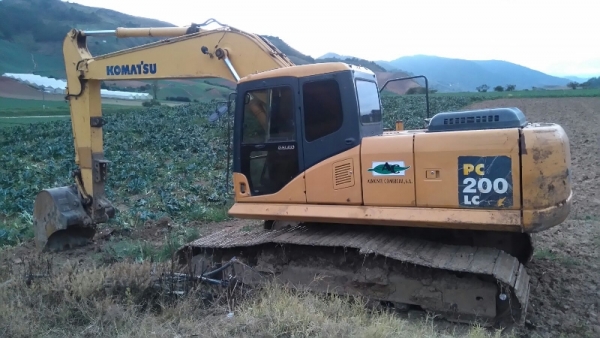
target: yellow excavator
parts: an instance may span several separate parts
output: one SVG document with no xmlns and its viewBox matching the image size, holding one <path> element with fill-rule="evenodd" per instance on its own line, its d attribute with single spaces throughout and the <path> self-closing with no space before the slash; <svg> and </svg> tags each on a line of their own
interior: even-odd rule
<svg viewBox="0 0 600 338">
<path fill-rule="evenodd" d="M 557 225 L 567 219 L 572 201 L 570 144 L 567 135 L 559 124 L 529 122 L 517 107 L 439 113 L 425 120 L 422 129 L 404 130 L 400 122 L 394 130 L 384 130 L 379 86 L 372 70 L 340 62 L 296 65 L 270 42 L 259 36 L 225 25 L 213 30 L 194 24 L 188 27 L 158 28 L 122 28 L 106 31 L 70 30 L 64 41 L 63 50 L 67 76 L 67 88 L 78 169 L 73 172 L 73 185 L 42 190 L 36 198 L 34 208 L 35 242 L 41 250 L 61 250 L 89 243 L 98 225 L 114 217 L 115 209 L 104 193 L 109 166 L 104 156 L 100 86 L 102 80 L 135 80 L 218 77 L 237 82 L 233 104 L 233 190 L 235 202 L 228 215 L 243 219 L 262 220 L 264 225 L 229 227 L 193 241 L 179 250 L 179 259 L 187 264 L 224 266 L 235 257 L 257 272 L 275 274 L 280 280 L 322 292 L 367 296 L 371 300 L 400 308 L 415 307 L 431 311 L 453 321 L 501 325 L 522 324 L 528 308 L 529 278 L 525 267 L 533 255 L 532 234 Z M 160 37 L 164 40 L 100 56 L 92 56 L 87 47 L 87 38 L 109 34 L 119 37 Z M 247 275 L 249 284 L 260 281 Z"/>
</svg>

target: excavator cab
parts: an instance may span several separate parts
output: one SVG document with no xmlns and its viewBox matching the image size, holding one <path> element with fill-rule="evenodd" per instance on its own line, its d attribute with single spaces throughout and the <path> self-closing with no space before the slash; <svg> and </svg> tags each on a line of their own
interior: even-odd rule
<svg viewBox="0 0 600 338">
<path fill-rule="evenodd" d="M 260 78 L 240 82 L 237 89 L 234 134 L 234 150 L 233 171 L 241 174 L 248 180 L 235 186 L 236 192 L 253 196 L 273 195 L 276 200 L 275 194 L 297 177 L 316 164 L 359 145 L 362 137 L 382 134 L 383 127 L 378 87 L 374 73 L 365 69 L 341 64 L 336 66 L 329 72 L 318 71 L 321 67 L 313 65 L 299 69 L 308 73 L 295 76 L 279 76 L 280 70 L 269 71 L 261 74 Z"/>
</svg>

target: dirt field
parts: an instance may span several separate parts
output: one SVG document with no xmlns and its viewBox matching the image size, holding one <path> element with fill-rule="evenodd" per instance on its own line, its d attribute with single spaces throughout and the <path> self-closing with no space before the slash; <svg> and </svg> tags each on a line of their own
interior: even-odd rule
<svg viewBox="0 0 600 338">
<path fill-rule="evenodd" d="M 44 93 L 22 83 L 10 78 L 0 76 L 0 97 L 12 98 L 19 99 L 38 100 L 59 101 L 64 100 L 64 95 Z"/>
<path fill-rule="evenodd" d="M 51 94 L 36 90 L 36 89 L 12 79 L 4 77 L 0 77 L 0 97 L 28 100 L 62 101 L 65 101 L 65 95 L 61 94 Z M 122 105 L 127 106 L 142 106 L 142 100 L 123 100 L 102 98 L 102 104 Z M 167 105 L 177 105 L 177 103 Z"/>
<path fill-rule="evenodd" d="M 600 98 L 549 98 L 545 99 L 508 99 L 477 103 L 467 108 L 482 108 L 502 106 L 517 107 L 524 111 L 531 122 L 556 122 L 563 126 L 570 138 L 573 167 L 573 186 L 575 193 L 575 202 L 570 217 L 564 224 L 535 236 L 537 250 L 528 268 L 531 279 L 531 291 L 527 323 L 519 332 L 521 337 L 556 337 L 565 336 L 589 337 L 600 336 L 600 208 L 599 184 L 600 180 L 600 137 L 597 131 L 600 124 Z M 108 237 L 103 237 L 90 247 L 58 255 L 54 261 L 57 266 L 68 260 L 91 264 L 105 251 Z M 22 265 L 34 255 L 34 248 L 31 242 L 22 246 L 4 251 L 0 256 L 0 270 Z M 168 226 L 167 222 L 161 222 L 134 231 L 130 236 L 154 242 L 160 241 Z M 203 234 L 231 225 L 231 221 L 215 224 L 191 224 Z"/>
<path fill-rule="evenodd" d="M 561 225 L 535 236 L 537 250 L 528 268 L 531 278 L 531 291 L 526 332 L 530 334 L 552 337 L 563 335 L 568 336 L 600 336 L 600 162 L 600 98 L 548 98 L 546 99 L 518 99 L 490 101 L 475 104 L 468 108 L 489 108 L 497 106 L 514 106 L 523 110 L 530 121 L 559 123 L 564 127 L 570 139 L 573 170 L 574 205 L 568 220 Z"/>
</svg>

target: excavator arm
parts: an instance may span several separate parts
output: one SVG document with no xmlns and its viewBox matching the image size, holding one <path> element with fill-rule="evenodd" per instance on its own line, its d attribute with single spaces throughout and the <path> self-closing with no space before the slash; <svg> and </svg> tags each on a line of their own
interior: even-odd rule
<svg viewBox="0 0 600 338">
<path fill-rule="evenodd" d="M 114 208 L 105 196 L 105 185 L 108 169 L 108 161 L 104 158 L 100 83 L 104 80 L 135 80 L 201 78 L 223 78 L 237 83 L 241 77 L 260 72 L 295 65 L 283 53 L 262 37 L 227 26 L 212 30 L 201 29 L 213 19 L 203 24 L 186 27 L 148 28 L 120 28 L 108 31 L 83 31 L 73 29 L 68 33 L 62 45 L 67 77 L 67 100 L 69 100 L 75 149 L 75 161 L 78 167 L 73 173 L 74 182 L 72 186 L 54 188 L 41 191 L 36 198 L 34 206 L 34 226 L 36 245 L 43 250 L 59 250 L 84 244 L 95 234 L 95 225 L 107 221 L 114 216 Z M 120 38 L 133 37 L 164 37 L 167 39 L 132 48 L 94 57 L 87 48 L 87 36 L 113 35 Z M 252 109 L 254 114 L 262 114 L 259 110 Z"/>
</svg>

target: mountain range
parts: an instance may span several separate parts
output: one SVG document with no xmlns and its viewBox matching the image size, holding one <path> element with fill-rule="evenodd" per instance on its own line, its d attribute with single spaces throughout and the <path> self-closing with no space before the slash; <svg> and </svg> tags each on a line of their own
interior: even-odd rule
<svg viewBox="0 0 600 338">
<path fill-rule="evenodd" d="M 0 74 L 7 72 L 18 73 L 34 73 L 45 76 L 64 78 L 64 64 L 62 58 L 62 41 L 66 33 L 72 28 L 92 30 L 111 29 L 118 27 L 171 27 L 175 25 L 162 21 L 138 17 L 111 10 L 85 6 L 58 0 L 2 0 L 0 6 Z M 427 75 L 430 88 L 443 92 L 454 92 L 475 91 L 478 86 L 486 84 L 491 88 L 497 86 L 516 85 L 516 90 L 534 87 L 549 87 L 564 86 L 572 80 L 553 76 L 512 63 L 498 60 L 475 61 L 422 55 L 408 56 L 389 61 L 380 60 L 372 61 L 330 53 L 315 59 L 295 49 L 278 36 L 264 35 L 296 64 L 316 63 L 341 60 L 366 67 L 375 72 L 381 86 L 387 79 L 412 75 Z M 93 56 L 132 47 L 157 40 L 150 38 L 138 38 L 118 39 L 114 37 L 89 40 L 88 46 Z M 231 83 L 217 79 L 199 80 L 202 85 L 193 87 L 201 91 L 209 92 L 215 85 L 220 88 L 215 95 L 226 95 L 222 87 L 232 87 Z M 398 94 L 404 94 L 408 89 L 422 85 L 423 81 L 406 81 L 393 83 L 386 87 L 389 91 Z M 193 96 L 188 89 L 179 90 L 182 82 L 164 80 L 165 88 L 172 88 L 171 92 L 163 90 L 163 95 L 178 95 Z M 146 83 L 139 81 L 129 81 L 127 87 L 141 87 Z"/>
<path fill-rule="evenodd" d="M 515 85 L 517 90 L 522 89 L 530 89 L 534 87 L 563 87 L 572 81 L 582 82 L 587 79 L 572 79 L 553 76 L 510 62 L 499 60 L 468 60 L 426 55 L 414 55 L 401 57 L 390 61 L 380 60 L 374 62 L 388 71 L 394 71 L 403 70 L 412 75 L 426 75 L 430 88 L 436 89 L 440 92 L 455 92 L 476 91 L 476 87 L 486 84 L 491 88 L 499 85 L 505 87 L 510 84 Z M 351 56 L 343 56 L 333 53 L 328 53 L 318 58 L 343 60 Z"/>
</svg>

